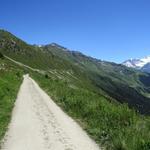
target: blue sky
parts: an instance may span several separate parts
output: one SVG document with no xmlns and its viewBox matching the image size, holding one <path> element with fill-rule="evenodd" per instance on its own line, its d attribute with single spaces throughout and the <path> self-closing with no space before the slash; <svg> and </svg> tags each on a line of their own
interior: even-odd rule
<svg viewBox="0 0 150 150">
<path fill-rule="evenodd" d="M 150 54 L 150 0 L 12 0 L 1 0 L 0 5 L 0 28 L 6 29 L 27 42 L 31 44 L 47 44 L 53 42 L 55 42 L 73 50 L 78 50 L 86 54 L 100 59 L 117 62 L 119 63 L 129 58 L 136 58 L 145 56 Z"/>
</svg>

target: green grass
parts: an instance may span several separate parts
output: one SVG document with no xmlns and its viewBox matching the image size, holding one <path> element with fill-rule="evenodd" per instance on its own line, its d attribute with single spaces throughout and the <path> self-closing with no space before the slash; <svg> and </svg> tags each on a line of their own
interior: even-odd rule
<svg viewBox="0 0 150 150">
<path fill-rule="evenodd" d="M 39 75 L 34 73 L 33 72 L 32 76 L 39 84 L 55 101 L 61 108 L 71 116 L 77 120 L 80 124 L 97 143 L 104 147 L 108 150 L 150 150 L 150 118 L 142 116 L 138 114 L 133 110 L 129 109 L 126 104 L 122 105 L 116 102 L 111 102 L 102 96 L 90 91 L 89 89 L 83 88 L 80 86 L 74 89 L 69 86 L 69 82 L 57 79 L 52 79 L 51 77 Z"/>
<path fill-rule="evenodd" d="M 149 115 L 150 113 L 150 100 L 147 96 L 150 92 L 150 84 L 147 83 L 150 79 L 150 74 L 142 73 L 117 64 L 98 60 L 86 56 L 80 53 L 64 51 L 64 50 L 54 46 L 39 48 L 28 44 L 19 39 L 8 32 L 0 30 L 0 52 L 22 63 L 31 67 L 47 71 L 48 72 L 45 76 L 31 72 L 32 75 L 40 85 L 56 102 L 59 105 L 71 116 L 76 119 L 89 134 L 94 139 L 100 144 L 104 146 L 109 150 L 150 150 L 150 118 L 139 115 L 133 110 L 129 109 L 126 103 L 132 108 L 134 108 L 142 114 Z M 7 86 L 14 86 L 14 96 L 17 90 L 15 86 L 19 85 L 19 81 L 10 81 L 8 76 L 10 75 L 6 73 L 2 79 L 5 81 L 9 81 L 7 85 L 4 86 L 2 93 L 8 94 L 8 99 L 12 97 L 9 92 L 5 89 Z M 14 80 L 15 73 L 20 74 L 17 67 L 10 74 Z M 29 70 L 25 68 L 25 72 L 29 72 Z M 67 74 L 68 71 L 71 75 Z"/>
<path fill-rule="evenodd" d="M 50 45 L 40 48 L 36 46 L 30 45 L 23 41 L 18 38 L 10 33 L 0 29 L 0 51 L 2 54 L 31 67 L 42 70 L 47 71 L 53 70 L 58 70 L 61 72 L 65 71 L 69 71 L 73 72 L 74 76 L 80 80 L 83 86 L 85 81 L 87 85 L 86 79 L 90 83 L 87 87 L 92 90 L 96 92 L 102 94 L 98 91 L 103 91 L 118 101 L 122 103 L 127 103 L 130 107 L 135 109 L 142 114 L 149 115 L 150 113 L 150 101 L 149 97 L 150 89 L 150 84 L 147 84 L 150 79 L 150 74 L 141 73 L 141 72 L 130 69 L 124 66 L 109 62 L 102 61 L 83 55 L 82 53 L 65 50 L 59 46 Z"/>
<path fill-rule="evenodd" d="M 5 134 L 9 123 L 11 118 L 11 115 L 15 100 L 22 80 L 22 72 L 18 69 L 10 64 L 9 65 L 4 61 L 6 60 L 0 60 L 0 69 L 3 63 L 4 65 L 4 69 L 0 70 L 0 141 L 1 141 Z"/>
</svg>

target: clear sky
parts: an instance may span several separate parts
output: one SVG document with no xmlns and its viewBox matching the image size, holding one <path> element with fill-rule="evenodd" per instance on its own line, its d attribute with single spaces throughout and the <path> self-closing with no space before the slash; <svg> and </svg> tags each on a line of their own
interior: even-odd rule
<svg viewBox="0 0 150 150">
<path fill-rule="evenodd" d="M 119 63 L 129 58 L 136 58 L 145 56 L 150 54 L 150 0 L 0 0 L 0 28 L 6 29 L 27 42 L 31 44 L 47 44 L 53 42 L 55 42 L 68 48 L 74 50 L 78 50 L 88 55 L 104 60 L 119 62 Z"/>
</svg>

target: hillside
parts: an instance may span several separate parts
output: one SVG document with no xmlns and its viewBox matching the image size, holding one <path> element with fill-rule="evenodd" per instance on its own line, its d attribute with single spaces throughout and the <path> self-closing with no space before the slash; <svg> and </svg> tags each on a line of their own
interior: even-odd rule
<svg viewBox="0 0 150 150">
<path fill-rule="evenodd" d="M 86 56 L 79 52 L 70 51 L 63 47 L 56 44 L 47 45 L 40 48 L 35 46 L 29 45 L 11 34 L 2 30 L 0 33 L 1 37 L 0 39 L 1 47 L 1 52 L 5 55 L 10 57 L 13 59 L 23 63 L 37 69 L 46 70 L 44 71 L 57 70 L 58 72 L 61 70 L 66 71 L 70 71 L 74 73 L 76 77 L 78 76 L 82 79 L 86 79 L 85 81 L 90 83 L 92 87 L 94 87 L 95 92 L 103 91 L 118 101 L 122 103 L 128 103 L 130 107 L 134 108 L 143 114 L 150 114 L 150 105 L 149 94 L 150 90 L 149 85 L 145 84 L 145 80 L 143 83 L 143 79 L 147 79 L 150 78 L 149 74 L 142 73 L 126 67 L 113 63 L 102 61 Z"/>
<path fill-rule="evenodd" d="M 14 64 L 13 64 L 2 57 L 2 55 L 0 52 L 0 142 L 3 137 L 7 129 L 8 124 L 10 121 L 12 109 L 13 108 L 17 93 L 21 84 L 22 80 L 22 76 L 24 72 L 24 70 Z"/>
<path fill-rule="evenodd" d="M 125 66 L 109 62 L 99 60 L 86 56 L 79 52 L 69 50 L 56 44 L 52 44 L 40 47 L 30 45 L 21 40 L 10 33 L 0 29 L 0 52 L 4 55 L 4 59 L 7 63 L 10 62 L 5 56 L 36 69 L 44 71 L 42 73 L 34 72 L 28 68 L 20 67 L 31 75 L 39 84 L 56 102 L 59 105 L 71 116 L 77 120 L 81 125 L 91 136 L 95 140 L 109 149 L 117 150 L 121 149 L 136 150 L 141 149 L 146 150 L 149 145 L 149 134 L 147 134 L 149 130 L 149 117 L 142 116 L 133 110 L 128 108 L 129 106 L 142 114 L 149 115 L 150 113 L 150 98 L 149 100 L 150 84 L 147 83 L 150 79 L 150 75 L 125 67 Z"/>
<path fill-rule="evenodd" d="M 149 86 L 143 82 L 143 79 L 147 79 L 150 78 L 150 75 L 139 71 L 135 71 L 134 69 L 128 68 L 122 65 L 109 62 L 103 61 L 90 57 L 86 56 L 83 54 L 79 52 L 73 51 L 69 51 L 68 49 L 64 48 L 63 47 L 56 44 L 51 44 L 49 45 L 43 46 L 43 48 L 42 49 L 51 53 L 54 55 L 64 59 L 77 66 L 83 70 L 88 76 L 88 77 L 92 82 L 92 84 L 99 89 L 101 89 L 111 96 L 112 97 L 123 103 L 125 103 L 124 102 L 129 104 L 129 106 L 133 107 L 140 111 L 142 113 L 148 112 L 149 114 L 149 99 L 144 96 L 149 96 Z M 142 106 L 145 103 L 148 107 L 146 108 Z"/>
</svg>

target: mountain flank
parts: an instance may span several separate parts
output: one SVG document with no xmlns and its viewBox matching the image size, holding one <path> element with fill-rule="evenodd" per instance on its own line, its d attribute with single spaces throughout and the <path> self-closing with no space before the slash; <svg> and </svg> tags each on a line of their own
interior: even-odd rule
<svg viewBox="0 0 150 150">
<path fill-rule="evenodd" d="M 41 88 L 45 90 L 61 108 L 79 123 L 96 142 L 110 150 L 118 150 L 122 149 L 129 150 L 148 150 L 150 137 L 149 132 L 150 96 L 150 74 L 137 70 L 133 68 L 129 68 L 121 64 L 99 60 L 85 55 L 79 52 L 73 51 L 66 48 L 55 43 L 39 46 L 35 45 L 31 45 L 23 41 L 9 32 L 0 29 L 0 50 L 1 56 L 0 60 L 1 66 L 5 65 L 11 68 L 9 71 L 13 70 L 14 73 L 12 77 L 19 80 L 17 83 L 19 84 L 23 73 L 29 73 L 32 78 L 39 84 Z M 4 76 L 3 74 L 7 75 L 5 68 L 2 72 L 0 69 L 1 80 L 7 81 L 9 82 L 2 82 L 5 86 L 7 91 L 7 83 L 10 83 L 12 88 L 13 86 L 10 81 L 10 76 Z M 0 92 L 1 99 L 3 99 L 4 93 Z M 0 123 L 6 118 L 2 117 Z M 2 124 L 6 129 L 6 124 Z M 11 108 L 8 113 L 11 114 Z M 5 115 L 2 112 L 0 116 Z M 19 66 L 17 63 L 23 64 Z M 3 135 L 5 130 L 2 130 Z M 3 106 L 6 106 L 3 102 Z"/>
<path fill-rule="evenodd" d="M 122 63 L 124 65 L 128 67 L 137 69 L 144 72 L 150 73 L 150 56 L 146 56 L 148 57 L 145 57 L 141 59 L 130 59 Z"/>
</svg>

